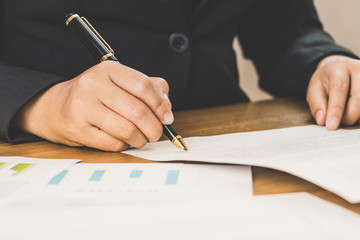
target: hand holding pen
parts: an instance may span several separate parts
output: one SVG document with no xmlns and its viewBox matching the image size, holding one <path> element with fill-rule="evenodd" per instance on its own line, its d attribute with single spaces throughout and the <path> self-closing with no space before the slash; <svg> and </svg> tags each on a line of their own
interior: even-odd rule
<svg viewBox="0 0 360 240">
<path fill-rule="evenodd" d="M 167 96 L 169 88 L 165 80 L 154 77 L 149 77 L 133 69 L 114 61 L 103 61 L 74 78 L 57 84 L 45 90 L 37 95 L 18 113 L 13 122 L 14 127 L 50 141 L 71 146 L 84 146 L 107 151 L 118 151 L 125 150 L 130 146 L 141 147 L 149 141 L 157 141 L 163 133 L 163 124 L 171 124 L 173 120 L 173 115 L 171 111 L 171 104 Z M 82 48 L 80 43 L 78 48 Z"/>
<path fill-rule="evenodd" d="M 176 146 L 181 149 L 188 150 L 182 138 L 170 124 L 174 120 L 171 110 L 171 104 L 167 96 L 169 89 L 166 81 L 160 78 L 150 78 L 144 75 L 141 78 L 137 79 L 127 79 L 130 81 L 124 84 L 126 87 L 125 91 L 133 95 L 132 102 L 140 100 L 142 103 L 136 103 L 138 104 L 131 109 L 137 114 L 134 116 L 130 115 L 130 123 L 139 118 L 142 122 L 147 121 L 142 116 L 138 117 L 137 111 L 143 112 L 148 114 L 152 111 L 155 115 L 163 124 L 163 132 L 172 142 Z M 109 45 L 83 16 L 81 19 L 77 14 L 69 14 L 66 18 L 66 24 L 95 57 L 102 62 L 109 60 L 116 62 L 118 61 L 114 54 L 114 52 Z M 160 96 L 156 96 L 156 90 L 157 88 L 161 90 Z M 151 128 L 152 121 L 143 125 L 147 127 Z M 143 132 L 150 131 L 145 128 L 140 129 Z M 122 78 L 121 82 L 127 81 Z M 119 86 L 119 85 L 115 80 L 115 84 Z M 129 145 L 136 146 L 131 144 Z"/>
</svg>

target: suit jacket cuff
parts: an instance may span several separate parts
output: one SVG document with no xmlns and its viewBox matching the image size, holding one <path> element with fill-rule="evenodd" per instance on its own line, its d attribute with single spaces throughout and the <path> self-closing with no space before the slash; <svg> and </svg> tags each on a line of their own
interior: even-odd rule
<svg viewBox="0 0 360 240">
<path fill-rule="evenodd" d="M 7 141 L 15 143 L 16 142 L 35 141 L 41 138 L 25 133 L 16 130 L 11 128 L 11 123 L 16 113 L 34 97 L 41 92 L 60 82 L 67 81 L 65 78 L 48 73 L 40 72 L 18 67 L 6 65 L 0 63 L 0 101 L 2 102 L 2 106 L 0 109 L 0 138 Z"/>
</svg>

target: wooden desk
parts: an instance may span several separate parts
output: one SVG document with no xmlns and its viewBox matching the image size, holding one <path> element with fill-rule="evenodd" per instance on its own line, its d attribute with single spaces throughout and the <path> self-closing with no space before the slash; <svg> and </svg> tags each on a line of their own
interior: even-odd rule
<svg viewBox="0 0 360 240">
<path fill-rule="evenodd" d="M 236 132 L 242 132 L 260 130 L 264 130 L 287 127 L 314 124 L 313 120 L 306 103 L 297 100 L 285 99 L 279 99 L 272 101 L 261 102 L 255 103 L 248 103 L 197 110 L 193 110 L 175 113 L 176 122 L 173 124 L 183 137 L 212 135 Z M 0 142 L 0 156 L 21 156 L 43 158 L 66 158 L 81 159 L 85 163 L 124 163 L 129 162 L 136 163 L 149 161 L 119 153 L 109 153 L 86 148 L 73 148 L 55 144 L 44 141 L 44 142 L 31 143 L 12 145 L 4 142 Z M 278 171 L 256 167 L 252 167 L 253 175 L 254 195 L 279 193 L 302 192 L 308 192 L 319 197 L 342 206 L 360 214 L 360 204 L 350 204 L 341 198 L 315 185 L 286 173 Z"/>
</svg>

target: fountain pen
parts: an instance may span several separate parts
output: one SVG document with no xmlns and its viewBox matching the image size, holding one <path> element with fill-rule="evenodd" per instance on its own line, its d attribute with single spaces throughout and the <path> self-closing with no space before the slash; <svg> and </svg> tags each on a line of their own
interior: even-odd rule
<svg viewBox="0 0 360 240">
<path fill-rule="evenodd" d="M 77 14 L 73 14 L 71 13 L 66 16 L 66 25 L 79 39 L 88 49 L 94 56 L 102 62 L 106 60 L 110 60 L 118 62 L 118 59 L 115 57 L 114 52 L 109 45 L 100 35 L 88 21 L 83 17 L 81 17 Z M 170 141 L 177 147 L 186 151 L 188 150 L 186 145 L 182 138 L 171 125 L 163 125 L 163 132 Z"/>
</svg>

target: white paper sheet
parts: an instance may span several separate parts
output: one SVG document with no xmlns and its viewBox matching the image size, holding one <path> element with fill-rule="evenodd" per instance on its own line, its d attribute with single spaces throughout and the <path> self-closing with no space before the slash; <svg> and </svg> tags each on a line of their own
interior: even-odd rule
<svg viewBox="0 0 360 240">
<path fill-rule="evenodd" d="M 16 194 L 8 204 L 0 208 L 0 239 L 72 239 L 97 239 L 93 237 L 102 235 L 101 239 L 112 239 L 106 237 L 110 234 L 117 239 L 123 239 L 124 234 L 131 236 L 136 235 L 141 231 L 143 221 L 154 220 L 151 224 L 176 220 L 178 213 L 182 215 L 186 212 L 191 215 L 186 206 L 194 204 L 205 204 L 209 205 L 208 201 L 218 201 L 226 205 L 228 200 L 235 199 L 239 200 L 251 197 L 252 193 L 252 182 L 250 166 L 238 166 L 179 164 L 77 164 L 68 169 L 57 174 L 43 179 L 41 183 L 23 189 Z M 123 228 L 122 223 L 133 225 L 139 223 L 139 228 L 129 231 Z M 108 233 L 104 222 L 108 222 L 114 228 Z M 114 227 L 113 221 L 120 225 Z M 150 239 L 145 235 L 145 239 Z"/>
<path fill-rule="evenodd" d="M 245 166 L 192 164 L 77 164 L 67 169 L 65 174 L 58 174 L 45 178 L 35 186 L 24 188 L 5 206 L 0 209 L 0 239 L 13 240 L 25 239 L 30 240 L 58 240 L 85 239 L 89 240 L 108 239 L 136 240 L 151 239 L 163 240 L 168 239 L 207 239 L 211 240 L 264 239 L 302 239 L 326 240 L 331 239 L 358 239 L 360 232 L 360 216 L 340 207 L 304 193 L 261 196 L 252 196 L 251 172 L 249 167 Z M 177 175 L 171 175 L 177 170 Z"/>
<path fill-rule="evenodd" d="M 235 240 L 241 239 L 312 240 L 358 240 L 360 233 L 360 216 L 340 207 L 327 202 L 305 193 L 235 198 L 224 199 L 198 198 L 186 199 L 182 201 L 154 202 L 145 203 L 136 201 L 125 203 L 121 201 L 102 205 L 87 202 L 88 198 L 62 202 L 58 200 L 53 202 L 26 203 L 15 202 L 0 210 L 0 239 L 17 240 L 21 239 L 34 240 L 60 240 L 83 239 L 91 240 L 106 239 L 138 240 L 149 239 L 166 240 L 171 239 L 178 240 L 182 239 Z"/>
<path fill-rule="evenodd" d="M 168 161 L 177 160 L 240 164 L 267 167 L 284 171 L 305 179 L 337 194 L 352 203 L 360 203 L 360 129 L 354 130 L 345 130 L 329 131 L 325 128 L 312 125 L 264 131 L 228 134 L 206 137 L 194 137 L 184 139 L 190 151 L 180 151 L 166 141 L 151 143 L 140 149 L 132 149 L 124 152 L 124 153 L 155 161 Z"/>
</svg>

